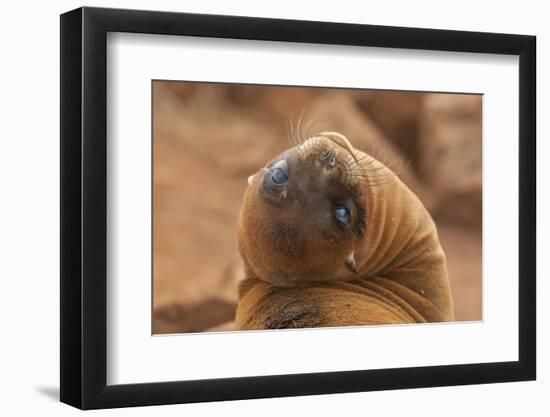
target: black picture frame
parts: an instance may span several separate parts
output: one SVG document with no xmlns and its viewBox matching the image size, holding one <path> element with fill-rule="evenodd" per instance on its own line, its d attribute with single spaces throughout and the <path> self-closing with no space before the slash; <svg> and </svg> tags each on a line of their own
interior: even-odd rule
<svg viewBox="0 0 550 417">
<path fill-rule="evenodd" d="M 536 38 L 532 36 L 273 19 L 84 7 L 61 15 L 61 260 L 61 332 L 60 373 L 61 401 L 79 408 L 86 409 L 290 396 L 532 380 L 536 378 L 536 115 Z M 519 59 L 519 315 L 519 361 L 507 362 L 265 376 L 107 386 L 106 300 L 107 184 L 106 40 L 108 32 L 122 32 L 345 45 L 517 55 Z"/>
</svg>

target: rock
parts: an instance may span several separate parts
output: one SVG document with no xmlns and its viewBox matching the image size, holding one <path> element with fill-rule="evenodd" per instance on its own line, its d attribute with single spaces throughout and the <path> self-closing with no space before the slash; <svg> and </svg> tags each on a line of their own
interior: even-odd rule
<svg viewBox="0 0 550 417">
<path fill-rule="evenodd" d="M 224 332 L 235 331 L 235 322 L 236 321 L 232 320 L 210 328 L 206 329 L 205 332 Z"/>
<path fill-rule="evenodd" d="M 391 139 L 394 144 L 406 155 L 411 162 L 412 168 L 417 169 L 418 148 L 418 124 L 419 116 L 422 111 L 422 104 L 424 93 L 411 92 L 371 91 L 354 93 L 354 98 L 360 109 L 367 114 L 377 125 L 384 134 Z"/>
<path fill-rule="evenodd" d="M 467 95 L 431 94 L 425 97 L 422 113 L 419 122 L 419 161 L 421 178 L 432 187 L 436 201 L 434 211 L 436 216 L 472 226 L 481 226 L 482 213 L 482 98 L 478 95 Z"/>
<path fill-rule="evenodd" d="M 154 333 L 158 334 L 173 333 L 177 333 L 200 332 L 210 328 L 215 328 L 223 325 L 225 330 L 234 319 L 236 308 L 236 304 L 217 298 L 210 298 L 191 305 L 171 304 L 154 310 L 154 316 L 155 320 L 154 327 Z"/>
</svg>

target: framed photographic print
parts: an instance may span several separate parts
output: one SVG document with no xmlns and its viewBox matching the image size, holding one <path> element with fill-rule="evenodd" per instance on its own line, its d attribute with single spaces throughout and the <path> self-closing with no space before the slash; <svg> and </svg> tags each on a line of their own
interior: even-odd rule
<svg viewBox="0 0 550 417">
<path fill-rule="evenodd" d="M 129 10 L 82 8 L 61 15 L 61 401 L 85 409 L 531 380 L 536 376 L 535 217 L 535 36 Z"/>
</svg>

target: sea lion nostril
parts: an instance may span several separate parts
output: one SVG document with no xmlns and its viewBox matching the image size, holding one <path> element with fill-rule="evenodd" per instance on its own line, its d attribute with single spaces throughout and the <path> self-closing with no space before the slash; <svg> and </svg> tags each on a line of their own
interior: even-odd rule
<svg viewBox="0 0 550 417">
<path fill-rule="evenodd" d="M 336 158 L 334 154 L 330 152 L 326 152 L 322 154 L 321 155 L 319 158 L 320 161 L 327 164 L 331 167 L 334 167 L 336 164 Z"/>
</svg>

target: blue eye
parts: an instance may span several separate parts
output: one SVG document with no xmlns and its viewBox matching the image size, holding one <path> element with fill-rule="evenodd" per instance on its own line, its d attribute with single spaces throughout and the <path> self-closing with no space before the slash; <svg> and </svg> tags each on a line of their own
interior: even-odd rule
<svg viewBox="0 0 550 417">
<path fill-rule="evenodd" d="M 351 213 L 348 207 L 344 206 L 339 206 L 335 208 L 335 217 L 338 222 L 344 225 L 346 225 L 350 223 L 351 219 Z"/>
<path fill-rule="evenodd" d="M 274 164 L 269 173 L 269 177 L 273 185 L 280 187 L 285 185 L 288 181 L 288 169 L 287 165 L 286 160 L 282 160 Z"/>
<path fill-rule="evenodd" d="M 280 168 L 276 168 L 271 171 L 271 179 L 273 183 L 280 186 L 286 184 L 288 181 L 288 177 L 286 173 Z"/>
</svg>

